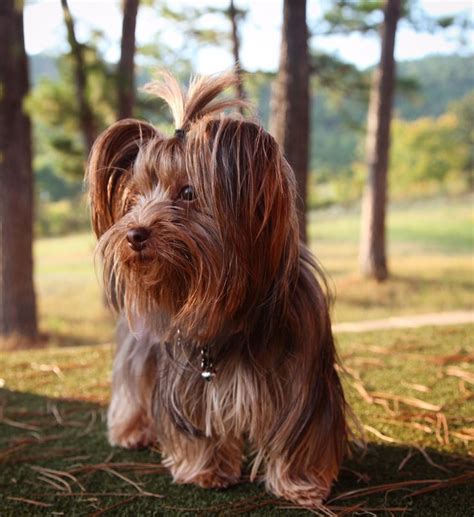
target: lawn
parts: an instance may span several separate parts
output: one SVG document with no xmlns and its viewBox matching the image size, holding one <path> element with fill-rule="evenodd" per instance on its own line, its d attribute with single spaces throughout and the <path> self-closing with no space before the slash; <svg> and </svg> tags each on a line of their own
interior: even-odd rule
<svg viewBox="0 0 474 517">
<path fill-rule="evenodd" d="M 106 442 L 104 415 L 108 396 L 112 349 L 111 345 L 99 345 L 1 354 L 4 388 L 0 392 L 4 416 L 0 426 L 0 507 L 6 515 L 41 513 L 60 515 L 100 515 L 106 511 L 111 515 L 202 515 L 247 514 L 283 515 L 289 512 L 288 504 L 267 495 L 260 484 L 249 484 L 244 477 L 241 484 L 226 491 L 208 491 L 190 486 L 174 485 L 159 463 L 159 453 L 154 450 L 131 452 L 111 448 Z M 339 336 L 341 358 L 347 370 L 344 381 L 347 397 L 365 432 L 368 444 L 365 456 L 359 451 L 346 461 L 328 504 L 331 511 L 370 511 L 380 515 L 409 511 L 416 516 L 469 516 L 469 483 L 474 482 L 474 462 L 468 447 L 474 438 L 473 429 L 472 384 L 474 380 L 472 326 L 378 332 L 363 335 L 347 334 Z"/>
<path fill-rule="evenodd" d="M 99 279 L 94 267 L 94 248 L 95 242 L 91 233 L 83 235 L 75 235 L 59 238 L 41 239 L 35 243 L 36 285 L 38 299 L 41 331 L 45 333 L 51 345 L 68 346 L 111 342 L 114 324 L 113 319 L 104 304 L 99 284 Z"/>
<path fill-rule="evenodd" d="M 357 247 L 359 215 L 355 210 L 332 209 L 310 213 L 309 235 L 311 247 L 330 276 L 336 295 L 334 321 L 341 322 L 440 311 L 473 308 L 474 266 L 472 251 L 474 247 L 474 213 L 472 196 L 450 200 L 438 199 L 394 207 L 390 212 L 388 224 L 390 280 L 381 285 L 360 278 L 357 271 Z M 113 319 L 104 306 L 94 265 L 94 239 L 91 234 L 38 240 L 35 247 L 36 267 L 36 286 L 38 291 L 41 330 L 46 334 L 51 344 L 66 346 L 111 342 L 113 335 Z"/>
<path fill-rule="evenodd" d="M 473 288 L 474 284 L 474 200 L 472 196 L 463 198 L 426 200 L 394 206 L 388 213 L 388 257 L 391 279 L 381 285 L 360 278 L 357 270 L 358 262 L 359 214 L 357 210 L 345 210 L 337 209 L 314 212 L 310 215 L 309 235 L 313 250 L 332 279 L 336 291 L 335 320 L 341 322 L 450 310 L 474 308 Z"/>
<path fill-rule="evenodd" d="M 95 515 L 204 515 L 245 514 L 288 515 L 289 505 L 266 494 L 260 485 L 246 482 L 226 491 L 207 491 L 194 487 L 173 485 L 159 463 L 159 453 L 154 450 L 130 452 L 110 448 L 106 441 L 104 414 L 109 395 L 110 370 L 113 353 L 113 319 L 104 306 L 93 262 L 94 238 L 88 234 L 36 241 L 36 286 L 38 294 L 41 330 L 48 339 L 48 349 L 0 353 L 0 490 L 0 514 Z M 327 506 L 334 512 L 386 515 L 408 512 L 414 515 L 470 516 L 469 486 L 474 480 L 474 461 L 469 447 L 474 438 L 474 370 L 473 325 L 337 335 L 347 397 L 360 422 L 368 444 L 365 456 L 358 450 L 351 459 L 347 459 Z M 425 201 L 391 207 L 388 224 L 391 279 L 382 285 L 361 279 L 357 272 L 358 211 L 331 209 L 310 213 L 310 245 L 330 275 L 337 295 L 333 318 L 339 322 L 439 311 L 473 308 L 474 267 L 473 197 Z"/>
</svg>

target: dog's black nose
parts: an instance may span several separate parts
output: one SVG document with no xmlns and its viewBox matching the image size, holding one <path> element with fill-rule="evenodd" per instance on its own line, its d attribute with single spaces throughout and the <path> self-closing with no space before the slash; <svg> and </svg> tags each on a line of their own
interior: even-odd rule
<svg viewBox="0 0 474 517">
<path fill-rule="evenodd" d="M 141 227 L 135 227 L 128 230 L 127 235 L 127 240 L 131 248 L 135 251 L 140 251 L 143 249 L 150 234 L 150 232 L 147 228 Z"/>
</svg>

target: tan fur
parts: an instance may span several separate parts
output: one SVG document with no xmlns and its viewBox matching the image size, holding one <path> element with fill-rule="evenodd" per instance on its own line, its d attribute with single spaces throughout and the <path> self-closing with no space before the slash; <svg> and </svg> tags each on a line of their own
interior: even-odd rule
<svg viewBox="0 0 474 517">
<path fill-rule="evenodd" d="M 314 259 L 299 238 L 296 212 L 294 175 L 274 139 L 258 124 L 237 116 L 222 115 L 222 111 L 240 102 L 216 97 L 235 82 L 234 74 L 194 79 L 186 94 L 170 74 L 162 71 L 160 80 L 146 89 L 166 100 L 173 111 L 176 127 L 185 131 L 167 138 L 146 122 L 127 120 L 114 124 L 100 136 L 92 151 L 87 172 L 91 200 L 93 225 L 99 240 L 98 249 L 103 259 L 105 289 L 121 314 L 108 422 L 110 443 L 132 448 L 157 441 L 175 481 L 207 487 L 224 487 L 239 480 L 244 439 L 248 440 L 253 463 L 251 479 L 261 475 L 269 491 L 298 503 L 317 506 L 327 495 L 338 472 L 346 444 L 345 400 L 335 367 L 336 357 L 326 297 L 316 277 L 324 281 Z M 201 378 L 201 348 L 207 345 L 217 371 L 210 383 Z M 138 228 L 147 229 L 146 243 L 139 249 L 129 245 L 129 231 Z M 195 199 L 184 199 L 181 192 L 189 185 L 194 189 Z"/>
</svg>

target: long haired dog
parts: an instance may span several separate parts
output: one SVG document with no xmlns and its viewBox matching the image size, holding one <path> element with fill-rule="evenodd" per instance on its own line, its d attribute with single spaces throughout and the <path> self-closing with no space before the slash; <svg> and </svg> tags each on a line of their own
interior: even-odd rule
<svg viewBox="0 0 474 517">
<path fill-rule="evenodd" d="M 237 116 L 223 115 L 223 110 L 239 105 L 239 100 L 218 100 L 217 95 L 236 82 L 232 73 L 193 80 L 186 95 L 172 76 L 166 72 L 146 89 L 166 101 L 172 110 L 177 130 L 168 138 L 147 122 L 129 119 L 116 122 L 99 137 L 92 150 L 88 170 L 93 226 L 99 239 L 98 248 L 103 260 L 105 289 L 121 313 L 113 374 L 112 398 L 108 414 L 110 444 L 131 448 L 157 443 L 176 483 L 194 483 L 202 487 L 225 487 L 240 480 L 244 440 L 253 458 L 251 480 L 261 473 L 269 491 L 300 504 L 319 504 L 327 495 L 339 469 L 346 442 L 345 401 L 335 365 L 335 352 L 326 297 L 315 276 L 319 271 L 309 251 L 300 240 L 295 205 L 295 177 L 275 140 L 258 124 Z"/>
</svg>

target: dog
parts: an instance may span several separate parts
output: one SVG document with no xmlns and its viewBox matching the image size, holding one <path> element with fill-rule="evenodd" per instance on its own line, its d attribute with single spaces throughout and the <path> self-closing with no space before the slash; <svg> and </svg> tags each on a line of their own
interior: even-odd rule
<svg viewBox="0 0 474 517">
<path fill-rule="evenodd" d="M 250 479 L 263 479 L 269 492 L 298 504 L 318 505 L 327 497 L 338 472 L 347 442 L 346 403 L 336 368 L 336 356 L 326 292 L 319 267 L 299 235 L 294 174 L 274 138 L 255 121 L 227 112 L 243 102 L 220 94 L 237 83 L 233 72 L 192 79 L 186 94 L 171 73 L 162 71 L 158 79 L 144 89 L 165 101 L 171 109 L 177 130 L 168 138 L 148 122 L 132 119 L 119 120 L 100 135 L 91 151 L 86 174 L 90 195 L 92 224 L 98 239 L 98 251 L 103 263 L 104 289 L 119 312 L 118 345 L 113 366 L 112 395 L 108 413 L 108 435 L 111 445 L 134 448 L 158 444 L 165 465 L 177 483 L 192 483 L 207 488 L 223 488 L 240 481 L 244 449 L 252 459 Z"/>
</svg>

